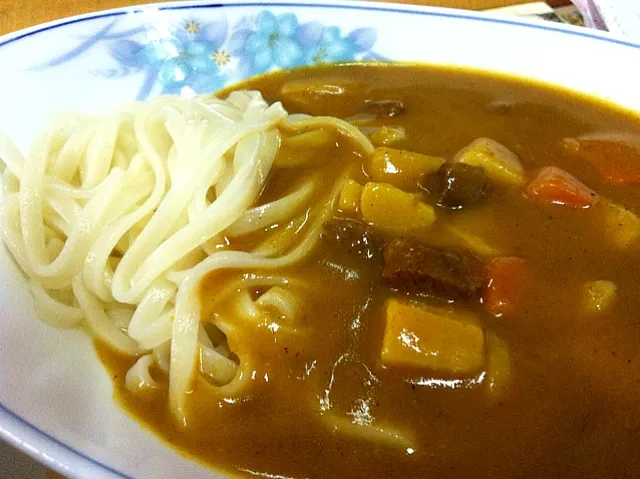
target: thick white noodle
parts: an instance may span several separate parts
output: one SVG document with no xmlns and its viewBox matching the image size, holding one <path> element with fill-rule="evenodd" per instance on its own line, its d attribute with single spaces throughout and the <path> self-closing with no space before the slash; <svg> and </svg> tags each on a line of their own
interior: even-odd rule
<svg viewBox="0 0 640 479">
<path fill-rule="evenodd" d="M 200 357 L 200 366 L 201 372 L 209 378 L 215 385 L 224 385 L 230 383 L 234 378 L 238 369 L 238 365 L 231 359 L 214 348 L 200 343 L 199 351 Z"/>
<path fill-rule="evenodd" d="M 230 94 L 225 101 L 214 97 L 187 99 L 165 95 L 145 103 L 127 105 L 101 118 L 78 115 L 58 116 L 36 140 L 29 154 L 24 157 L 5 135 L 0 135 L 0 163 L 5 167 L 2 173 L 1 232 L 3 241 L 28 279 L 38 313 L 51 325 L 66 328 L 86 324 L 98 339 L 124 354 L 140 357 L 126 376 L 125 384 L 135 392 L 157 387 L 148 370 L 154 364 L 169 375 L 170 410 L 180 422 L 186 423 L 185 402 L 198 360 L 201 373 L 219 386 L 244 375 L 224 336 L 230 322 L 205 331 L 200 316 L 200 282 L 214 270 L 274 270 L 303 260 L 315 246 L 323 223 L 330 217 L 332 204 L 344 181 L 343 176 L 318 207 L 309 207 L 317 185 L 314 180 L 306 181 L 287 195 L 262 206 L 254 206 L 266 182 L 280 144 L 280 128 L 291 130 L 332 126 L 359 143 L 365 155 L 373 146 L 352 125 L 333 119 L 304 118 L 285 124 L 287 113 L 279 102 L 269 106 L 258 92 L 241 91 Z M 286 290 L 286 277 L 246 274 L 220 286 L 216 301 L 236 293 L 238 311 L 251 320 L 270 308 L 285 317 L 296 315 L 295 296 Z M 271 258 L 259 250 L 252 252 L 232 251 L 226 237 L 245 234 L 290 220 L 298 214 L 297 227 L 282 249 L 271 248 Z M 251 287 L 274 287 L 255 303 L 249 294 Z"/>
<path fill-rule="evenodd" d="M 272 202 L 256 207 L 250 209 L 226 230 L 225 234 L 230 237 L 244 235 L 289 219 L 306 203 L 313 193 L 315 185 L 313 181 L 307 181 L 296 190 L 286 196 Z"/>
<path fill-rule="evenodd" d="M 260 255 L 238 251 L 221 251 L 210 256 L 183 275 L 171 275 L 170 279 L 179 279 L 180 285 L 176 298 L 176 307 L 172 333 L 169 401 L 171 411 L 178 420 L 186 425 L 186 398 L 196 366 L 196 354 L 198 350 L 198 334 L 200 323 L 199 287 L 202 279 L 214 271 L 224 269 L 243 269 L 248 270 L 281 268 L 297 263 L 306 257 L 319 241 L 322 226 L 331 216 L 334 202 L 346 180 L 343 174 L 324 201 L 320 206 L 314 221 L 305 235 L 294 249 L 279 258 L 267 258 Z"/>
<path fill-rule="evenodd" d="M 277 316 L 285 319 L 290 322 L 295 321 L 298 317 L 301 310 L 300 298 L 299 298 L 291 291 L 275 285 L 259 297 L 256 301 L 256 305 L 263 309 L 273 311 Z"/>
<path fill-rule="evenodd" d="M 84 317 L 84 313 L 81 308 L 67 305 L 51 297 L 43 286 L 35 280 L 29 279 L 29 285 L 35 301 L 37 313 L 46 321 L 54 326 L 62 328 L 67 328 L 74 327 L 80 324 Z"/>
<path fill-rule="evenodd" d="M 285 127 L 294 131 L 304 131 L 310 129 L 332 127 L 345 136 L 352 139 L 358 145 L 360 150 L 368 155 L 374 152 L 374 147 L 360 129 L 346 121 L 333 117 L 328 117 L 324 116 L 318 117 L 310 117 L 303 115 L 291 115 L 285 123 Z"/>
<path fill-rule="evenodd" d="M 125 377 L 125 386 L 131 391 L 138 394 L 144 393 L 154 389 L 157 387 L 157 383 L 151 376 L 149 369 L 154 364 L 154 356 L 151 354 L 146 354 L 138 359 L 134 365 L 130 368 Z"/>
</svg>

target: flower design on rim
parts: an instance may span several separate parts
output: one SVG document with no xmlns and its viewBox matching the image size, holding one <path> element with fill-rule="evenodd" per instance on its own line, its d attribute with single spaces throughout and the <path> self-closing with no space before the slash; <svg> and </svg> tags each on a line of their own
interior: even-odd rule
<svg viewBox="0 0 640 479">
<path fill-rule="evenodd" d="M 307 63 L 315 64 L 354 60 L 357 47 L 349 38 L 342 38 L 339 27 L 325 27 L 320 38 L 316 45 L 308 50 L 307 57 Z"/>
<path fill-rule="evenodd" d="M 231 53 L 242 53 L 243 69 L 255 74 L 266 72 L 273 67 L 290 68 L 300 65 L 303 58 L 303 51 L 296 39 L 298 24 L 296 15 L 289 13 L 276 16 L 268 11 L 263 11 L 256 18 L 255 23 L 256 27 L 254 31 L 246 30 L 240 31 L 233 40 L 234 48 Z"/>
<path fill-rule="evenodd" d="M 184 23 L 184 28 L 190 33 L 195 34 L 199 31 L 200 27 L 200 25 L 197 21 L 193 20 L 189 20 Z"/>
<path fill-rule="evenodd" d="M 218 15 L 215 20 L 187 16 L 174 23 L 165 22 L 162 13 L 150 23 L 141 23 L 127 30 L 117 29 L 120 22 L 117 18 L 94 33 L 84 38 L 83 43 L 33 68 L 35 69 L 52 68 L 75 59 L 99 43 L 104 44 L 115 63 L 93 70 L 94 74 L 107 79 L 143 73 L 136 98 L 141 101 L 153 93 L 168 93 L 190 95 L 211 92 L 232 81 L 238 81 L 253 75 L 280 68 L 286 69 L 305 65 L 362 60 L 388 61 L 373 50 L 378 35 L 374 28 L 358 28 L 344 35 L 338 26 L 314 22 L 300 23 L 295 13 L 274 14 L 266 9 L 257 14 L 237 17 L 228 25 L 226 15 Z"/>
<path fill-rule="evenodd" d="M 230 61 L 231 57 L 230 58 L 230 54 L 223 50 L 216 50 L 211 56 L 212 60 L 217 64 L 221 66 L 227 65 Z"/>
<path fill-rule="evenodd" d="M 316 21 L 300 25 L 297 34 L 298 41 L 305 51 L 305 64 L 310 65 L 325 63 L 351 61 L 355 60 L 358 55 L 364 52 L 368 52 L 376 41 L 375 31 L 367 28 L 354 30 L 347 37 L 343 37 L 339 28 L 335 26 L 324 26 Z M 372 59 L 362 55 L 362 59 Z"/>
<path fill-rule="evenodd" d="M 111 55 L 122 65 L 147 71 L 149 75 L 153 75 L 162 84 L 162 93 L 183 94 L 205 93 L 218 89 L 226 82 L 227 77 L 220 69 L 221 63 L 214 58 L 215 52 L 219 51 L 227 36 L 227 22 L 200 23 L 194 20 L 189 20 L 166 32 L 149 32 L 147 44 L 128 40 L 113 41 L 110 50 Z"/>
</svg>

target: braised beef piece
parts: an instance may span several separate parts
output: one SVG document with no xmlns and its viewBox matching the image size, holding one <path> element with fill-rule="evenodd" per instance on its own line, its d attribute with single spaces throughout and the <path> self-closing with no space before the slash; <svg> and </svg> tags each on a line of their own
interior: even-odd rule
<svg viewBox="0 0 640 479">
<path fill-rule="evenodd" d="M 455 209 L 472 206 L 480 202 L 487 194 L 489 185 L 488 176 L 484 168 L 462 163 L 444 163 L 436 172 L 421 179 L 420 186 L 430 194 L 438 205 L 446 208 Z"/>
<path fill-rule="evenodd" d="M 376 115 L 391 118 L 402 114 L 405 110 L 404 103 L 399 100 L 366 100 L 365 105 L 366 111 Z"/>
<path fill-rule="evenodd" d="M 396 238 L 387 243 L 384 249 L 384 265 L 383 276 L 390 286 L 402 292 L 438 296 L 450 299 L 479 297 L 484 281 L 484 265 L 483 261 L 470 252 L 449 250 L 427 246 L 413 239 L 401 238 Z"/>
<path fill-rule="evenodd" d="M 364 258 L 371 259 L 380 255 L 383 244 L 382 240 L 375 235 L 371 228 L 356 221 L 346 220 L 334 220 L 325 224 L 324 227 L 323 237 L 335 241 L 347 249 L 351 253 Z"/>
</svg>

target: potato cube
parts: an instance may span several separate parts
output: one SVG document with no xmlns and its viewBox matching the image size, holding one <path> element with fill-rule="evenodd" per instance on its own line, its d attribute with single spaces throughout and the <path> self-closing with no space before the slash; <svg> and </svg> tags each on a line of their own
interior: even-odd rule
<svg viewBox="0 0 640 479">
<path fill-rule="evenodd" d="M 493 140 L 486 138 L 479 138 L 458 153 L 453 161 L 464 163 L 475 166 L 480 166 L 484 167 L 490 180 L 495 182 L 513 186 L 521 186 L 524 180 L 523 168 L 517 156 L 503 145 Z"/>
<path fill-rule="evenodd" d="M 338 202 L 338 208 L 341 213 L 351 216 L 356 216 L 360 211 L 360 199 L 363 189 L 362 185 L 353 180 L 349 180 L 343 187 L 340 194 Z"/>
<path fill-rule="evenodd" d="M 444 162 L 441 158 L 425 155 L 404 150 L 380 147 L 376 149 L 372 155 L 367 173 L 371 176 L 374 181 L 388 183 L 405 190 L 416 189 L 417 184 L 421 177 L 427 174 L 435 172 Z"/>
<path fill-rule="evenodd" d="M 474 317 L 469 313 L 452 312 L 446 309 L 431 307 L 420 307 L 393 299 L 388 301 L 386 308 L 386 320 L 381 359 L 383 364 L 391 366 L 408 366 L 466 375 L 479 371 L 484 361 L 484 335 L 482 329 L 471 321 Z"/>
<path fill-rule="evenodd" d="M 614 282 L 603 280 L 598 280 L 585 283 L 583 291 L 583 308 L 586 313 L 594 313 L 605 310 L 611 306 L 616 296 L 617 287 Z"/>
<path fill-rule="evenodd" d="M 637 241 L 640 236 L 640 219 L 636 214 L 620 205 L 602 200 L 601 204 L 604 209 L 605 229 L 605 234 L 609 236 L 614 244 L 620 248 L 627 248 Z"/>
<path fill-rule="evenodd" d="M 432 207 L 420 201 L 413 195 L 388 184 L 369 182 L 363 187 L 360 204 L 362 214 L 366 221 L 383 231 L 396 235 L 401 234 L 410 235 L 422 232 L 429 228 L 435 219 L 435 213 Z"/>
<path fill-rule="evenodd" d="M 456 226 L 445 224 L 444 229 L 451 237 L 454 243 L 470 250 L 482 257 L 492 257 L 500 255 L 500 252 L 495 248 L 491 246 L 482 238 Z"/>
</svg>

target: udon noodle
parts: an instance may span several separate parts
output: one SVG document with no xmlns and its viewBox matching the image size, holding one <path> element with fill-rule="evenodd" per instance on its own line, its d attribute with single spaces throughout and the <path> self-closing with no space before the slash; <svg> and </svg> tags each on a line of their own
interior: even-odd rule
<svg viewBox="0 0 640 479">
<path fill-rule="evenodd" d="M 169 373 L 169 407 L 177 420 L 186 424 L 185 401 L 197 370 L 221 387 L 238 387 L 232 383 L 243 380 L 236 356 L 229 348 L 222 329 L 202 326 L 199 289 L 202 279 L 216 270 L 231 269 L 245 272 L 234 282 L 221 285 L 217 301 L 244 286 L 270 288 L 256 301 L 247 294 L 234 296 L 239 311 L 251 317 L 271 307 L 287 318 L 296 314 L 296 295 L 288 288 L 295 279 L 247 272 L 279 269 L 306 258 L 317 242 L 322 224 L 330 217 L 333 203 L 344 181 L 342 177 L 312 205 L 310 199 L 318 186 L 312 181 L 302 182 L 289 193 L 267 204 L 255 205 L 272 168 L 283 136 L 301 136 L 319 128 L 330 129 L 353 140 L 364 154 L 372 152 L 372 146 L 357 128 L 336 118 L 289 116 L 280 103 L 268 105 L 258 92 L 237 91 L 224 100 L 213 97 L 186 99 L 167 95 L 147 102 L 125 106 L 101 118 L 78 115 L 59 116 L 36 140 L 26 158 L 6 137 L 0 137 L 0 157 L 5 167 L 3 172 L 2 235 L 7 247 L 27 277 L 39 315 L 53 326 L 68 328 L 86 324 L 96 337 L 123 353 L 140 357 L 126 376 L 126 387 L 140 392 L 157 386 L 148 369 L 154 365 Z M 249 252 L 230 249 L 228 239 L 289 220 L 292 225 L 272 241 L 268 239 Z"/>
</svg>

